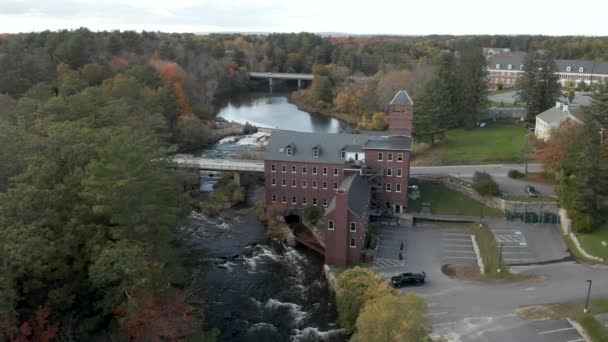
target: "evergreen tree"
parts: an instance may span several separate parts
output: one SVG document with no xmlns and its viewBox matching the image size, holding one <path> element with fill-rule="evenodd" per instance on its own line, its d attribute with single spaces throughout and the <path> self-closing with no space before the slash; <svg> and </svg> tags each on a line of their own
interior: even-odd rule
<svg viewBox="0 0 608 342">
<path fill-rule="evenodd" d="M 538 51 L 527 54 L 523 62 L 523 74 L 519 79 L 517 85 L 519 98 L 525 103 L 528 114 L 528 122 L 534 122 L 536 115 L 554 106 L 556 101 L 560 99 L 561 95 L 560 85 L 558 81 L 559 77 L 556 72 L 558 71 L 555 61 L 551 53 L 547 51 Z"/>
<path fill-rule="evenodd" d="M 456 114 L 459 126 L 467 128 L 471 128 L 476 126 L 481 116 L 487 111 L 488 103 L 487 73 L 485 60 L 482 54 L 481 48 L 472 43 L 468 43 L 464 48 L 462 52 L 462 56 L 458 64 L 456 75 L 457 84 L 456 99 Z"/>
</svg>

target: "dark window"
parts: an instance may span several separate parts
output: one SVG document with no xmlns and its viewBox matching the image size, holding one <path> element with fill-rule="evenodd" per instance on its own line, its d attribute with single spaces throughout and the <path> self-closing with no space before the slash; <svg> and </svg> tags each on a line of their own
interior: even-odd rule
<svg viewBox="0 0 608 342">
<path fill-rule="evenodd" d="M 286 186 L 286 179 L 282 179 L 282 186 Z"/>
<path fill-rule="evenodd" d="M 327 183 L 325 180 L 323 183 L 323 189 L 327 189 Z"/>
<path fill-rule="evenodd" d="M 293 151 L 292 148 L 287 148 L 287 154 L 288 156 L 292 156 L 293 155 Z"/>
<path fill-rule="evenodd" d="M 350 239 L 350 247 L 352 248 L 356 248 L 356 240 L 354 239 Z"/>
<path fill-rule="evenodd" d="M 313 198 L 312 204 L 316 206 L 317 204 L 317 199 L 315 198 Z"/>
<path fill-rule="evenodd" d="M 312 186 L 313 188 L 317 188 L 317 181 L 315 180 L 312 181 Z"/>
<path fill-rule="evenodd" d="M 392 176 L 392 168 L 387 168 L 386 173 L 387 176 Z"/>
<path fill-rule="evenodd" d="M 328 172 L 326 167 L 324 167 L 323 170 L 323 175 L 327 175 L 327 171 Z"/>
<path fill-rule="evenodd" d="M 296 187 L 296 180 L 294 180 L 296 179 L 292 180 L 292 187 Z"/>
<path fill-rule="evenodd" d="M 403 153 L 398 153 L 397 156 L 397 160 L 398 162 L 402 162 L 403 160 Z"/>
<path fill-rule="evenodd" d="M 307 181 L 306 180 L 302 180 L 302 187 L 305 188 L 307 187 Z"/>
<path fill-rule="evenodd" d="M 326 207 L 327 207 L 327 199 L 323 199 L 323 206 Z"/>
<path fill-rule="evenodd" d="M 276 179 L 274 178 L 272 178 L 272 182 L 271 180 L 272 184 L 272 186 L 276 186 Z"/>
<path fill-rule="evenodd" d="M 388 153 L 387 156 L 387 161 L 392 162 L 393 160 L 393 153 Z"/>
<path fill-rule="evenodd" d="M 386 186 L 386 192 L 391 192 L 391 185 L 392 184 L 388 183 L 384 186 Z"/>
<path fill-rule="evenodd" d="M 307 204 L 307 200 L 306 196 L 303 196 L 302 200 L 302 204 L 306 205 Z"/>
<path fill-rule="evenodd" d="M 337 190 L 338 188 L 338 183 L 336 182 L 334 182 L 333 185 L 334 190 Z"/>
<path fill-rule="evenodd" d="M 317 148 L 313 148 L 313 157 L 318 157 L 319 155 L 319 150 Z"/>
<path fill-rule="evenodd" d="M 334 222 L 333 220 L 329 220 L 328 223 L 328 228 L 329 230 L 333 230 L 334 228 Z"/>
<path fill-rule="evenodd" d="M 276 202 L 276 195 L 272 195 L 272 202 Z"/>
<path fill-rule="evenodd" d="M 396 185 L 396 192 L 401 192 L 401 185 L 402 184 L 398 183 Z"/>
<path fill-rule="evenodd" d="M 297 200 L 295 196 L 293 196 L 292 199 L 292 204 L 296 204 L 297 202 Z"/>
<path fill-rule="evenodd" d="M 382 152 L 378 152 L 378 161 L 382 161 L 383 159 L 383 154 Z"/>
<path fill-rule="evenodd" d="M 275 164 L 271 164 L 271 172 L 276 172 L 276 165 Z"/>
<path fill-rule="evenodd" d="M 316 175 L 317 173 L 317 167 L 313 167 L 312 171 L 313 169 L 312 173 Z"/>
<path fill-rule="evenodd" d="M 305 174 L 307 173 L 307 168 L 306 167 L 302 167 L 302 173 Z"/>
<path fill-rule="evenodd" d="M 345 151 L 341 151 L 341 158 L 345 158 Z"/>
<path fill-rule="evenodd" d="M 282 202 L 284 203 L 288 202 L 286 200 L 286 196 L 282 196 Z"/>
<path fill-rule="evenodd" d="M 402 177 L 402 168 L 397 168 L 397 177 Z"/>
<path fill-rule="evenodd" d="M 352 232 L 356 232 L 356 222 L 351 222 L 350 225 L 350 231 Z"/>
<path fill-rule="evenodd" d="M 286 173 L 286 165 L 282 165 L 282 173 Z"/>
<path fill-rule="evenodd" d="M 334 168 L 334 174 L 333 172 L 334 176 L 338 176 L 339 172 L 338 174 L 338 169 L 336 168 Z"/>
<path fill-rule="evenodd" d="M 296 172 L 296 167 L 294 164 L 292 167 L 292 173 L 296 173 L 297 171 Z"/>
</svg>

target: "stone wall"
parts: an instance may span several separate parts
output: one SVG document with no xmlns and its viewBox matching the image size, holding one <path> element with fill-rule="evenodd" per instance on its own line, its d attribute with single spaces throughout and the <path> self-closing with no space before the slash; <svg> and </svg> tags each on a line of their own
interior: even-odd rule
<svg viewBox="0 0 608 342">
<path fill-rule="evenodd" d="M 591 255 L 583 248 L 575 234 L 572 231 L 572 224 L 571 220 L 568 215 L 566 210 L 560 207 L 559 213 L 561 220 L 561 227 L 564 235 L 566 235 L 570 238 L 577 249 L 584 257 L 593 260 L 600 261 L 604 261 L 604 259 Z"/>
<path fill-rule="evenodd" d="M 337 278 L 331 270 L 329 266 L 324 264 L 323 268 L 323 272 L 326 279 L 328 283 L 328 287 L 331 292 L 335 294 L 336 294 L 339 289 L 339 286 Z"/>
</svg>

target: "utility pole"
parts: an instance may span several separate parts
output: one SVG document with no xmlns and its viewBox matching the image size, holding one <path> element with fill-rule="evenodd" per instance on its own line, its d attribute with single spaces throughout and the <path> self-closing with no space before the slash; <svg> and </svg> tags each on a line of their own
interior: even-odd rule
<svg viewBox="0 0 608 342">
<path fill-rule="evenodd" d="M 584 309 L 584 313 L 586 313 L 588 312 L 588 308 L 590 297 L 590 293 L 592 282 L 592 280 L 587 280 L 588 284 L 588 291 L 587 295 L 586 302 Z"/>
<path fill-rule="evenodd" d="M 481 204 L 480 207 L 480 221 L 479 226 L 480 228 L 483 227 L 483 204 Z"/>
<path fill-rule="evenodd" d="M 528 144 L 528 129 L 526 125 L 525 138 L 525 145 L 523 155 L 525 166 L 525 175 L 528 176 L 528 160 L 527 156 Z"/>
</svg>

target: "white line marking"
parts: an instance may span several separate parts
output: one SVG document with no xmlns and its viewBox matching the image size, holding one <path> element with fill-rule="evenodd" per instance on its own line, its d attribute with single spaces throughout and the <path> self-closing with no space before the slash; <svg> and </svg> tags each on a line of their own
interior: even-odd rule
<svg viewBox="0 0 608 342">
<path fill-rule="evenodd" d="M 444 254 L 456 253 L 460 253 L 475 254 L 474 251 L 466 251 L 450 250 L 444 250 L 445 253 Z"/>
<path fill-rule="evenodd" d="M 585 341 L 585 339 L 583 338 L 581 338 L 579 339 L 566 341 L 569 342 L 576 342 Z"/>
<path fill-rule="evenodd" d="M 442 241 L 470 241 L 470 239 L 442 239 Z"/>
<path fill-rule="evenodd" d="M 527 249 L 528 248 L 527 246 L 523 246 L 517 245 L 511 246 L 503 245 L 503 249 L 506 248 L 523 248 Z"/>
<path fill-rule="evenodd" d="M 437 316 L 446 314 L 449 312 L 440 312 L 438 313 L 431 313 L 424 315 L 427 316 Z"/>
<path fill-rule="evenodd" d="M 565 328 L 553 330 L 537 333 L 540 335 L 553 333 L 563 331 L 569 330 L 573 330 L 576 328 L 572 327 L 568 327 L 570 328 Z"/>
<path fill-rule="evenodd" d="M 442 246 L 447 247 L 467 247 L 471 248 L 472 246 L 472 244 L 445 244 Z"/>
<path fill-rule="evenodd" d="M 442 236 L 470 236 L 470 234 L 464 234 L 448 233 L 444 233 L 446 234 L 442 234 Z"/>
<path fill-rule="evenodd" d="M 532 261 L 535 259 L 527 258 L 503 258 L 504 261 L 526 261 L 530 260 Z"/>
<path fill-rule="evenodd" d="M 446 256 L 446 259 L 472 259 L 476 260 L 478 258 L 474 257 L 466 257 L 450 256 Z"/>
<path fill-rule="evenodd" d="M 502 252 L 503 255 L 529 255 L 532 253 L 526 252 Z"/>
<path fill-rule="evenodd" d="M 458 323 L 456 322 L 447 322 L 445 323 L 441 323 L 430 325 L 434 327 L 435 326 L 439 326 L 453 324 Z"/>
</svg>

